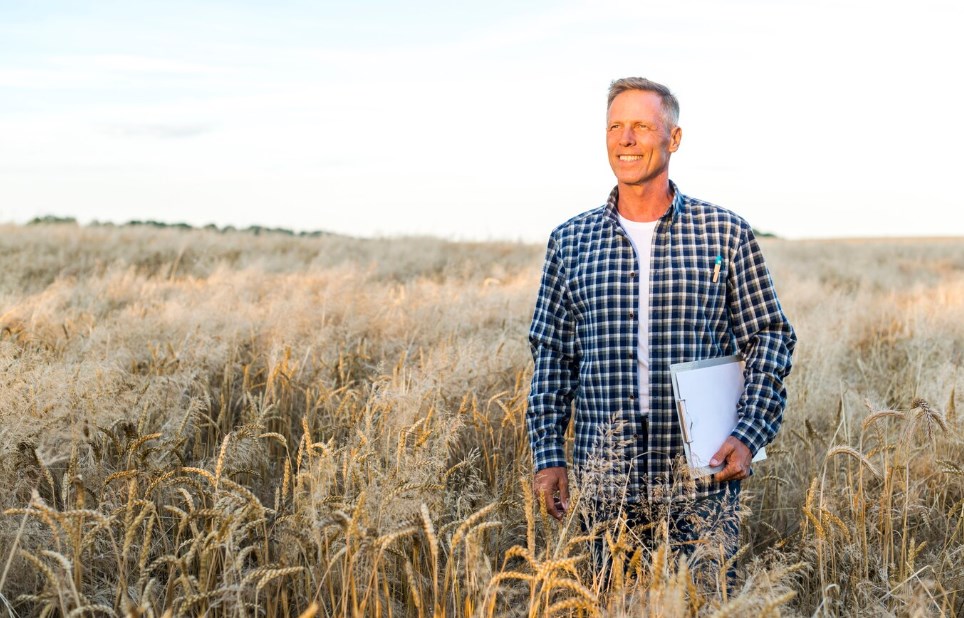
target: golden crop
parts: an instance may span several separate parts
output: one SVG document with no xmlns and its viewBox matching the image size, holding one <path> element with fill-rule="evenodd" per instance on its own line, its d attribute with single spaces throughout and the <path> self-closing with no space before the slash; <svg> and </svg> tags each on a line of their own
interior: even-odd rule
<svg viewBox="0 0 964 618">
<path fill-rule="evenodd" d="M 16 616 L 564 616 L 961 615 L 964 610 L 964 470 L 960 416 L 955 412 L 964 346 L 964 257 L 960 240 L 767 242 L 764 246 L 785 308 L 799 335 L 784 429 L 745 488 L 740 584 L 734 595 L 700 579 L 666 544 L 643 549 L 624 525 L 598 531 L 620 567 L 605 590 L 587 555 L 587 537 L 573 517 L 557 525 L 533 502 L 524 414 L 531 364 L 526 340 L 543 248 L 509 243 L 450 243 L 428 238 L 367 240 L 134 228 L 41 225 L 0 228 L 0 507 L 0 607 Z"/>
</svg>

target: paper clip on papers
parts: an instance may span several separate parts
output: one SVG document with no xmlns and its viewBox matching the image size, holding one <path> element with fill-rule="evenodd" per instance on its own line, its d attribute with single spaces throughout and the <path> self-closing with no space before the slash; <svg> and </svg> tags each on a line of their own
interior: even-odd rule
<svg viewBox="0 0 964 618">
<path fill-rule="evenodd" d="M 696 478 L 719 472 L 724 466 L 710 466 L 708 462 L 731 433 L 737 423 L 737 406 L 744 390 L 743 363 L 739 355 L 671 365 L 670 370 L 687 463 L 692 476 Z M 761 449 L 752 460 L 756 462 L 766 458 L 765 449 Z"/>
</svg>

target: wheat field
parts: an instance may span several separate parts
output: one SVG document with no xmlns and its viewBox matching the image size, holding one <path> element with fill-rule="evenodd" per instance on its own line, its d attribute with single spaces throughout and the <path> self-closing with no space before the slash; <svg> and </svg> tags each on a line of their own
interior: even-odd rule
<svg viewBox="0 0 964 618">
<path fill-rule="evenodd" d="M 742 533 L 735 591 L 698 585 L 692 567 L 664 544 L 644 548 L 620 522 L 600 533 L 618 566 L 607 587 L 587 557 L 587 537 L 572 517 L 556 524 L 533 502 L 524 414 L 531 363 L 526 339 L 544 248 L 516 243 L 451 243 L 429 238 L 370 240 L 110 226 L 0 226 L 0 454 L 0 562 L 0 608 L 10 616 L 955 616 L 964 614 L 964 469 L 959 393 L 964 392 L 964 254 L 961 239 L 901 241 L 765 241 L 764 246 L 782 302 L 799 335 L 783 430 L 744 488 Z"/>
</svg>

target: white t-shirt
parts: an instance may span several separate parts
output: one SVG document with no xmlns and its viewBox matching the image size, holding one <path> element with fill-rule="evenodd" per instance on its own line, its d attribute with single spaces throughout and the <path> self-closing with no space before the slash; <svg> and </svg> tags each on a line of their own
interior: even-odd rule
<svg viewBox="0 0 964 618">
<path fill-rule="evenodd" d="M 639 284 L 639 305 L 638 309 L 639 325 L 638 348 L 637 357 L 639 381 L 639 395 L 638 399 L 641 414 L 645 416 L 650 412 L 650 387 L 649 375 L 650 365 L 649 342 L 649 300 L 652 241 L 658 221 L 646 222 L 638 222 L 629 220 L 619 215 L 620 223 L 629 236 L 635 249 L 639 266 L 638 280 Z"/>
</svg>

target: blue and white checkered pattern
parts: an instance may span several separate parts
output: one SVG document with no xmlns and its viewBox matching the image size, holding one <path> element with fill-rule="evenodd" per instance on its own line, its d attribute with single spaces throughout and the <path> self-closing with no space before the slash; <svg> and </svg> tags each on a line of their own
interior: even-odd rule
<svg viewBox="0 0 964 618">
<path fill-rule="evenodd" d="M 546 259 L 529 337 L 535 364 L 526 417 L 535 470 L 566 465 L 564 437 L 575 401 L 573 461 L 578 472 L 592 459 L 608 458 L 625 485 L 625 499 L 629 502 L 703 497 L 715 494 L 727 487 L 707 477 L 694 483 L 672 483 L 680 476 L 675 464 L 683 451 L 670 376 L 670 364 L 740 354 L 745 358 L 745 390 L 738 406 L 738 423 L 733 432 L 754 454 L 773 439 L 780 426 L 787 397 L 783 381 L 789 372 L 796 338 L 778 300 L 763 257 L 749 225 L 731 211 L 682 195 L 673 184 L 674 200 L 657 225 L 652 247 L 650 286 L 650 418 L 642 419 L 637 399 L 638 263 L 632 244 L 617 219 L 618 189 L 614 189 L 605 205 L 572 218 L 554 230 L 549 238 Z M 717 255 L 723 258 L 718 280 L 712 281 Z M 611 457 L 614 443 L 620 456 Z"/>
</svg>

